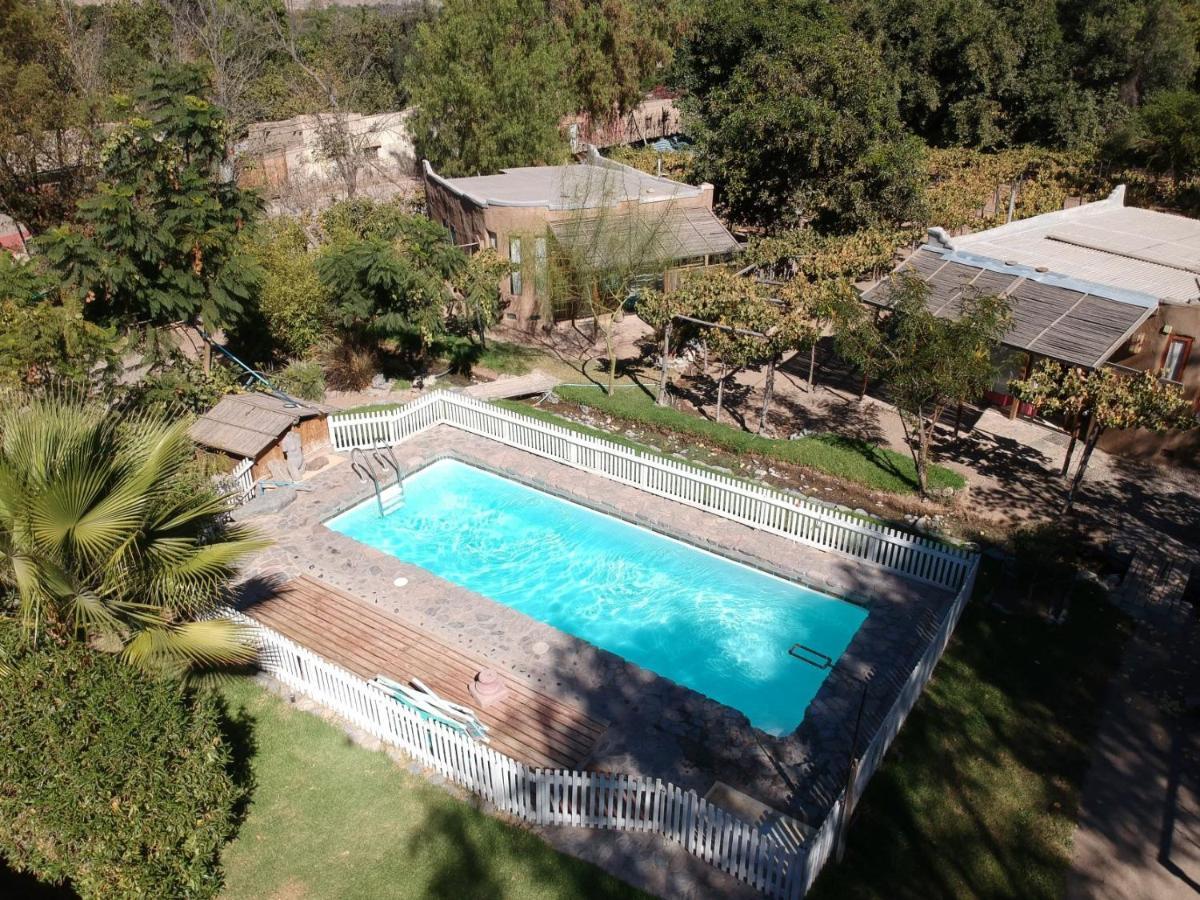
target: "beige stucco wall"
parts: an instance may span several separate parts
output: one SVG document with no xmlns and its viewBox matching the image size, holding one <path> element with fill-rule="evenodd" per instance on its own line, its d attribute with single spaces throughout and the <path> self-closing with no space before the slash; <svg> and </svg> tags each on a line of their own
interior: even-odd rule
<svg viewBox="0 0 1200 900">
<path fill-rule="evenodd" d="M 507 277 L 502 284 L 504 326 L 528 329 L 550 323 L 544 303 L 548 298 L 538 296 L 534 269 L 535 241 L 538 237 L 548 237 L 549 224 L 570 220 L 579 211 L 551 209 L 547 207 L 526 207 L 493 205 L 481 206 L 467 198 L 456 194 L 434 179 L 425 178 L 427 216 L 452 229 L 456 242 L 470 252 L 489 245 L 489 231 L 496 236 L 496 249 L 502 258 L 510 259 L 510 240 L 515 237 L 521 239 L 522 289 L 519 295 L 513 295 Z M 629 212 L 640 205 L 658 207 L 664 212 L 669 208 L 712 208 L 713 194 L 711 185 L 704 185 L 698 195 L 644 204 L 636 200 L 624 201 L 610 208 L 610 214 L 616 215 Z"/>
</svg>

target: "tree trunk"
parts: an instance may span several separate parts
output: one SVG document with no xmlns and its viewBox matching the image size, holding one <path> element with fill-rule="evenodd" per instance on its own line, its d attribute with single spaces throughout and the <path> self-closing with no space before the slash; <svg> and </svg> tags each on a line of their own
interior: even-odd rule
<svg viewBox="0 0 1200 900">
<path fill-rule="evenodd" d="M 816 342 L 814 341 L 810 346 L 809 366 L 807 384 L 807 389 L 809 393 L 813 393 L 815 386 L 815 362 Z"/>
<path fill-rule="evenodd" d="M 608 323 L 604 331 L 606 350 L 608 357 L 608 372 L 606 392 L 608 396 L 612 396 L 615 392 L 616 362 L 614 343 L 614 332 L 615 324 L 611 316 Z"/>
<path fill-rule="evenodd" d="M 933 423 L 931 418 L 928 423 L 922 418 L 918 418 L 918 425 L 919 432 L 918 439 L 918 454 L 916 465 L 919 491 L 922 497 L 928 497 L 928 470 L 929 448 Z"/>
<path fill-rule="evenodd" d="M 723 400 L 723 390 L 727 372 L 727 367 L 723 361 L 720 367 L 720 374 L 717 385 L 717 393 L 715 419 L 714 421 L 719 422 L 721 415 Z"/>
<path fill-rule="evenodd" d="M 672 327 L 672 322 L 668 319 L 664 329 L 662 356 L 657 401 L 658 406 L 665 406 L 670 362 L 669 352 Z"/>
<path fill-rule="evenodd" d="M 1077 414 L 1073 419 L 1070 439 L 1061 470 L 1060 476 L 1065 478 L 1068 475 L 1072 459 L 1078 440 L 1080 434 L 1084 427 L 1085 422 L 1081 421 L 1082 416 Z"/>
<path fill-rule="evenodd" d="M 1082 456 L 1066 498 L 1062 513 L 1066 515 L 1071 509 L 1078 489 L 1082 482 L 1093 451 L 1104 429 L 1099 427 L 1091 427 L 1088 431 Z"/>
<path fill-rule="evenodd" d="M 759 418 L 758 431 L 761 434 L 765 429 L 770 405 L 773 393 L 775 376 L 775 371 L 778 359 L 778 355 L 771 358 L 768 364 L 764 386 L 764 396 Z"/>
<path fill-rule="evenodd" d="M 861 402 L 865 399 L 868 385 L 868 376 L 864 371 L 862 378 L 858 400 Z"/>
</svg>

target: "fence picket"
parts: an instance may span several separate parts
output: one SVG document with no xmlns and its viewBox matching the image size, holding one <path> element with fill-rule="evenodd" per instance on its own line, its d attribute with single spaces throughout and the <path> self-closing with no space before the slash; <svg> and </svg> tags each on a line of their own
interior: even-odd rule
<svg viewBox="0 0 1200 900">
<path fill-rule="evenodd" d="M 331 440 L 335 450 L 364 449 L 408 439 L 428 427 L 445 424 L 517 447 L 576 468 L 597 472 L 650 493 L 676 500 L 805 544 L 861 558 L 892 571 L 955 590 L 963 583 L 970 563 L 968 552 L 884 526 L 862 521 L 811 500 L 712 473 L 675 461 L 642 455 L 622 445 L 537 420 L 461 394 L 435 391 L 395 410 L 337 415 L 329 419 Z"/>
</svg>

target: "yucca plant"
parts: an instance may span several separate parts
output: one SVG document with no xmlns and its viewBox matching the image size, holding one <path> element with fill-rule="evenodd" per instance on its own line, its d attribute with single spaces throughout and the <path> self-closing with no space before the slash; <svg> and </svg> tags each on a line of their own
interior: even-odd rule
<svg viewBox="0 0 1200 900">
<path fill-rule="evenodd" d="M 85 640 L 99 648 L 120 653 L 130 664 L 145 668 L 184 671 L 192 667 L 246 662 L 254 657 L 247 630 L 226 618 L 214 617 L 238 561 L 263 545 L 251 533 L 223 521 L 228 504 L 198 472 L 185 423 L 142 414 L 116 412 L 77 397 L 8 398 L 0 410 L 0 579 L 7 599 L 0 600 L 0 615 L 16 617 L 30 640 Z"/>
</svg>

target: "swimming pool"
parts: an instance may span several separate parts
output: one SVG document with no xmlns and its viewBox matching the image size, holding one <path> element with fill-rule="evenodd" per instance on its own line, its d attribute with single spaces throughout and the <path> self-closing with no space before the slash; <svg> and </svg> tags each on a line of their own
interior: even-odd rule
<svg viewBox="0 0 1200 900">
<path fill-rule="evenodd" d="M 609 651 L 744 713 L 755 727 L 779 736 L 793 731 L 830 670 L 809 665 L 788 652 L 796 644 L 806 645 L 836 662 L 867 615 L 867 610 L 455 460 L 440 460 L 404 480 L 405 503 L 382 519 L 373 498 L 327 522 L 327 527 Z"/>
</svg>

